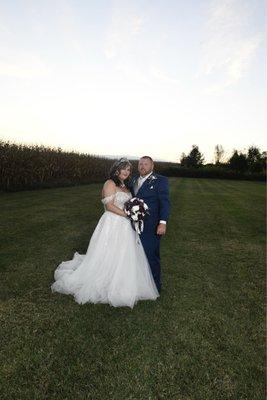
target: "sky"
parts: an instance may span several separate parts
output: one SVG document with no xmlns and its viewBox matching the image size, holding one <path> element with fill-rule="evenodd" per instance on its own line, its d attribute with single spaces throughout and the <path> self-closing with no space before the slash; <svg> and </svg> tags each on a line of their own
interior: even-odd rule
<svg viewBox="0 0 267 400">
<path fill-rule="evenodd" d="M 245 151 L 252 145 L 266 151 L 266 78 L 266 2 L 262 0 L 120 0 L 52 0 L 0 0 L 0 138 L 21 143 L 40 144 L 97 155 L 136 156 L 150 155 L 155 159 L 178 162 L 183 152 L 188 154 L 194 144 L 198 145 L 207 162 L 214 162 L 214 150 L 216 143 L 223 146 L 226 158 L 235 149 Z"/>
</svg>

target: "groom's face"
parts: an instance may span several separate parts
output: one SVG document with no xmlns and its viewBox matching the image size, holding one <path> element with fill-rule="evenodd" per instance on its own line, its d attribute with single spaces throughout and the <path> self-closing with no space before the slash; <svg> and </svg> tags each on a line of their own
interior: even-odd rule
<svg viewBox="0 0 267 400">
<path fill-rule="evenodd" d="M 152 172 L 154 165 L 152 161 L 150 159 L 146 158 L 141 158 L 139 161 L 138 166 L 138 170 L 141 176 L 143 176 L 147 175 L 151 172 Z"/>
</svg>

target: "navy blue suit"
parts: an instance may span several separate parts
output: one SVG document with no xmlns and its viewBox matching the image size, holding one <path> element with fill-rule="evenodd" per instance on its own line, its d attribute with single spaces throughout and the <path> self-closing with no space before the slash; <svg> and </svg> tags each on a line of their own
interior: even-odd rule
<svg viewBox="0 0 267 400">
<path fill-rule="evenodd" d="M 157 227 L 161 219 L 162 220 L 168 221 L 170 209 L 169 192 L 169 188 L 168 179 L 160 174 L 152 173 L 141 186 L 136 194 L 134 192 L 134 187 L 137 181 L 138 177 L 134 178 L 131 183 L 131 191 L 133 196 L 143 199 L 149 208 L 149 215 L 146 215 L 144 222 L 144 230 L 140 236 L 141 241 L 148 259 L 154 280 L 159 292 L 161 289 L 161 278 L 160 255 L 160 240 L 161 236 L 157 234 Z"/>
</svg>

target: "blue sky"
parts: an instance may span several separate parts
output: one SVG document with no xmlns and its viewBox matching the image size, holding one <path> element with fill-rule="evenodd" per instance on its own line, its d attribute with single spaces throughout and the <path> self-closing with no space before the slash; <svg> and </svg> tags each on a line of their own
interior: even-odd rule
<svg viewBox="0 0 267 400">
<path fill-rule="evenodd" d="M 266 91 L 266 2 L 261 0 L 115 1 L 58 1 L 4 1 L 0 0 L 0 138 L 27 143 L 37 143 L 96 154 L 132 155 L 137 156 L 148 154 L 155 158 L 173 161 L 178 161 L 182 152 L 188 153 L 193 144 L 197 144 L 205 156 L 206 162 L 212 161 L 215 144 L 221 144 L 229 156 L 233 149 L 245 150 L 251 145 L 259 146 L 262 150 L 266 150 L 266 114 L 263 103 Z"/>
</svg>

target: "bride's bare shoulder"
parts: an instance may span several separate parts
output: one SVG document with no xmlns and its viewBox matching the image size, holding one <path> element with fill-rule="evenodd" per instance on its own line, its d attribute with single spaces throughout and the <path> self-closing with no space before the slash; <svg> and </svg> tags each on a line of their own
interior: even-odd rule
<svg viewBox="0 0 267 400">
<path fill-rule="evenodd" d="M 102 190 L 102 197 L 106 197 L 112 195 L 116 193 L 116 185 L 114 181 L 110 179 L 108 179 L 104 184 Z"/>
<path fill-rule="evenodd" d="M 103 188 L 107 189 L 110 188 L 110 189 L 112 188 L 116 188 L 116 184 L 115 183 L 112 179 L 107 179 L 109 180 L 106 180 L 103 186 Z"/>
</svg>

